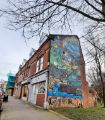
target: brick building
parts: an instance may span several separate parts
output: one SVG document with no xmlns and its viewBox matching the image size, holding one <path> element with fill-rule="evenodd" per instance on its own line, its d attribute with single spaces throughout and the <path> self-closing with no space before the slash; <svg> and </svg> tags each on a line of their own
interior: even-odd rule
<svg viewBox="0 0 105 120">
<path fill-rule="evenodd" d="M 82 53 L 80 42 L 77 36 L 73 35 L 49 35 L 41 44 L 38 50 L 36 50 L 29 60 L 27 60 L 23 66 L 20 66 L 20 68 L 17 74 L 16 74 L 15 93 L 16 96 L 25 100 L 33 104 L 44 107 L 44 108 L 49 107 L 79 107 L 77 106 L 81 105 L 84 107 L 88 107 L 88 86 L 86 81 L 85 68 L 85 64 Z"/>
</svg>

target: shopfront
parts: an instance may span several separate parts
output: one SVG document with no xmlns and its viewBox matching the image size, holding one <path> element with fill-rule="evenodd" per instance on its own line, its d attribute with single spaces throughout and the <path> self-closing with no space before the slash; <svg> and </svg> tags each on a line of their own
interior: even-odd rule
<svg viewBox="0 0 105 120">
<path fill-rule="evenodd" d="M 46 103 L 47 91 L 47 86 L 48 74 L 46 70 L 45 72 L 43 72 L 39 74 L 33 78 L 32 78 L 29 89 L 29 102 L 35 105 L 42 106 L 43 108 L 45 101 Z"/>
<path fill-rule="evenodd" d="M 25 80 L 21 82 L 22 88 L 22 92 L 21 96 L 22 100 L 27 101 L 28 101 L 29 91 L 29 84 L 30 84 L 29 80 Z"/>
</svg>

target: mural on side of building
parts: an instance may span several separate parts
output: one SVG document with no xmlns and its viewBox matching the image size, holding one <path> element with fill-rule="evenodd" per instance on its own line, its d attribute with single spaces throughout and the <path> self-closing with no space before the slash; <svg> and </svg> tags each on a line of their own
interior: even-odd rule
<svg viewBox="0 0 105 120">
<path fill-rule="evenodd" d="M 75 37 L 62 37 L 58 36 L 54 38 L 55 39 L 51 41 L 51 45 L 50 60 L 50 64 L 49 79 L 48 88 L 49 104 L 55 104 L 55 102 L 58 106 L 58 104 L 63 102 L 64 103 L 69 104 L 72 98 L 82 99 L 82 81 L 80 79 L 80 45 L 79 40 Z"/>
</svg>

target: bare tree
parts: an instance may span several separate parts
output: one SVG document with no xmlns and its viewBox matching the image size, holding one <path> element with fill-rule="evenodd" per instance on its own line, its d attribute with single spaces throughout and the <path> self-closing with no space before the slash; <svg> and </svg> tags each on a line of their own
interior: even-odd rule
<svg viewBox="0 0 105 120">
<path fill-rule="evenodd" d="M 91 86 L 97 93 L 96 96 L 97 94 L 97 101 L 102 104 L 103 102 L 103 90 L 102 83 L 99 76 L 99 69 L 98 71 L 96 66 L 92 67 L 90 70 L 89 68 L 88 78 L 89 82 L 90 80 Z M 103 81 L 105 82 L 104 79 L 105 77 L 103 77 Z M 102 73 L 102 77 L 103 75 L 105 73 Z M 105 83 L 104 83 L 104 84 L 105 84 Z"/>
<path fill-rule="evenodd" d="M 92 57 L 95 62 L 96 65 L 99 72 L 99 74 L 101 82 L 102 83 L 103 83 L 102 74 L 100 60 L 100 56 L 103 56 L 105 49 L 104 38 L 105 40 L 105 0 L 8 0 L 9 4 L 9 7 L 5 9 L 0 10 L 1 12 L 2 13 L 8 17 L 9 23 L 11 27 L 10 29 L 18 30 L 22 29 L 23 33 L 24 36 L 29 38 L 34 36 L 35 35 L 40 34 L 43 30 L 47 30 L 46 32 L 59 27 L 60 25 L 61 29 L 70 29 L 71 31 L 71 24 L 77 20 L 81 20 L 87 23 L 88 28 L 87 29 L 86 34 L 81 37 L 81 38 L 85 38 L 86 41 L 91 44 L 93 52 L 92 54 L 90 50 L 87 52 L 90 53 L 91 57 L 89 59 Z M 104 88 L 103 84 L 102 85 L 103 90 L 103 94 L 104 108 L 105 106 L 105 95 Z M 94 41 L 91 35 L 92 32 L 94 35 Z M 101 45 L 97 44 L 95 44 L 99 42 L 100 44 Z M 98 37 L 98 41 L 97 39 Z"/>
<path fill-rule="evenodd" d="M 105 0 L 8 0 L 9 4 L 9 6 L 7 9 L 1 10 L 3 12 L 7 14 L 9 18 L 9 22 L 12 27 L 11 29 L 16 29 L 14 30 L 21 29 L 23 30 L 23 35 L 26 36 L 28 35 L 32 37 L 36 34 L 34 33 L 41 33 L 41 31 L 47 27 L 48 27 L 48 30 L 59 26 L 64 27 L 70 29 L 71 22 L 72 18 L 76 18 L 77 19 L 83 17 L 84 17 L 85 21 L 86 19 L 94 21 L 95 23 L 102 24 L 105 26 Z"/>
<path fill-rule="evenodd" d="M 103 48 L 102 49 L 102 44 L 98 38 L 99 37 L 95 38 L 94 37 L 92 33 L 90 34 L 88 34 L 89 39 L 92 43 L 91 45 L 93 44 L 92 48 L 93 47 L 90 51 L 89 47 L 88 50 L 89 58 L 91 58 L 93 62 L 93 66 L 91 66 L 91 71 L 89 71 L 89 77 L 92 83 L 98 94 L 99 98 L 100 98 L 104 101 L 103 102 L 105 108 L 105 82 L 104 80 L 102 68 L 104 61 L 105 57 L 104 59 L 104 54 L 102 50 Z"/>
</svg>

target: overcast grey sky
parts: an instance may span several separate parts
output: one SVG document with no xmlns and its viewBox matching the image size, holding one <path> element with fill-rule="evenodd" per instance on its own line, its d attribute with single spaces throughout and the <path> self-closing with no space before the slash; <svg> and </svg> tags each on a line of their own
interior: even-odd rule
<svg viewBox="0 0 105 120">
<path fill-rule="evenodd" d="M 23 59 L 26 58 L 26 60 L 29 56 L 29 53 L 31 48 L 36 48 L 37 50 L 38 46 L 38 41 L 34 40 L 36 39 L 27 40 L 27 45 L 25 41 L 26 40 L 22 37 L 21 33 L 14 31 L 12 31 L 6 28 L 7 23 L 5 19 L 3 18 L 1 19 L 0 20 L 0 80 L 2 79 L 7 80 L 7 76 L 6 76 L 8 72 L 11 72 L 16 73 L 18 69 L 19 64 L 21 64 Z M 0 8 L 6 5 L 6 0 L 1 0 L 0 3 Z"/>
<path fill-rule="evenodd" d="M 35 37 L 35 38 L 28 40 L 27 39 L 27 43 L 26 45 L 25 40 L 22 36 L 21 32 L 12 31 L 6 28 L 7 26 L 7 19 L 9 18 L 4 19 L 4 18 L 1 19 L 0 17 L 0 80 L 2 79 L 7 80 L 7 76 L 6 76 L 8 72 L 11 72 L 16 73 L 18 70 L 19 65 L 23 62 L 22 61 L 24 58 L 27 59 L 29 55 L 29 53 L 31 49 L 32 48 L 33 48 L 37 49 L 38 47 L 38 38 Z M 73 25 L 73 30 L 75 30 L 71 33 L 74 34 L 78 34 L 76 35 L 80 36 L 83 26 L 80 25 L 80 22 L 79 24 Z M 3 1 L 1 0 L 0 3 L 0 8 L 2 8 L 6 6 L 7 6 L 7 2 L 6 1 L 8 0 L 3 0 Z M 61 33 L 64 34 L 66 33 Z"/>
</svg>

